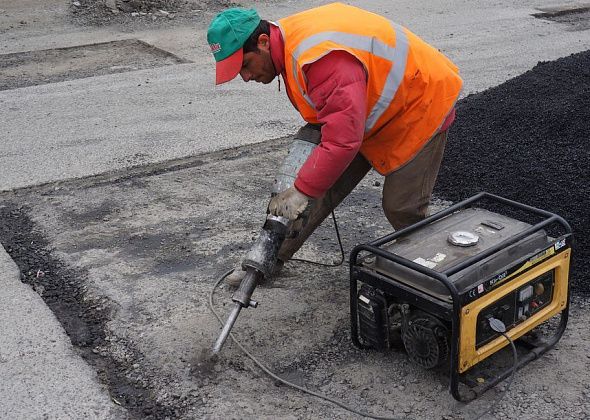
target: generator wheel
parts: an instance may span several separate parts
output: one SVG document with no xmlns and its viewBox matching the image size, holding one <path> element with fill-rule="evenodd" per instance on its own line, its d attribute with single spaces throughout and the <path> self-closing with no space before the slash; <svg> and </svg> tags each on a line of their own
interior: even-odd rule
<svg viewBox="0 0 590 420">
<path fill-rule="evenodd" d="M 436 318 L 425 313 L 421 313 L 411 317 L 403 331 L 403 342 L 410 359 L 415 363 L 427 369 L 435 368 L 445 362 L 448 358 L 449 350 L 448 332 L 444 325 Z"/>
</svg>

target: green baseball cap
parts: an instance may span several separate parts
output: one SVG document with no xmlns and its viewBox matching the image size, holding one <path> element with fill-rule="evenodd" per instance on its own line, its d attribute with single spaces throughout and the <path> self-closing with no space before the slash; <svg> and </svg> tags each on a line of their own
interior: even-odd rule
<svg viewBox="0 0 590 420">
<path fill-rule="evenodd" d="M 216 15 L 209 26 L 207 34 L 207 39 L 216 62 L 216 85 L 224 83 L 233 79 L 240 72 L 243 60 L 243 45 L 259 24 L 261 19 L 255 9 L 234 8 L 230 8 Z"/>
</svg>

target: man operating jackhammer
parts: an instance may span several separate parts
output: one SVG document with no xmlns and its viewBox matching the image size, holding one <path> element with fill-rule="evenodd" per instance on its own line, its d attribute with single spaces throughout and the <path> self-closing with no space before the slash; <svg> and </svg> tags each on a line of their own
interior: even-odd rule
<svg viewBox="0 0 590 420">
<path fill-rule="evenodd" d="M 372 167 L 383 176 L 382 206 L 385 216 L 396 230 L 425 218 L 447 139 L 447 132 L 455 117 L 455 107 L 462 85 L 457 68 L 448 58 L 407 29 L 376 14 L 340 3 L 333 3 L 294 14 L 275 23 L 261 19 L 254 9 L 232 8 L 219 13 L 210 24 L 207 37 L 216 62 L 216 85 L 228 82 L 239 74 L 245 82 L 252 80 L 266 84 L 281 76 L 288 96 L 307 124 L 295 135 L 296 139 L 316 144 L 300 167 L 293 185 L 272 197 L 268 206 L 270 214 L 291 219 L 291 230 L 298 230 L 298 235 L 282 242 L 275 267 L 275 273 L 288 261 L 326 217 L 354 188 Z M 225 279 L 231 286 L 238 286 L 245 272 L 238 269 Z M 308 216 L 302 220 L 298 217 L 305 211 Z"/>
</svg>

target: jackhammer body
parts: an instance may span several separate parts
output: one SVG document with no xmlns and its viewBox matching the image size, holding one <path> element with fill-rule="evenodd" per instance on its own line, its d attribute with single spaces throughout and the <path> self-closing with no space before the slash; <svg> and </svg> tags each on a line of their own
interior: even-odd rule
<svg viewBox="0 0 590 420">
<path fill-rule="evenodd" d="M 251 298 L 256 286 L 264 279 L 270 277 L 277 260 L 279 250 L 287 234 L 290 220 L 281 216 L 268 215 L 259 236 L 246 256 L 242 263 L 242 268 L 247 272 L 232 298 L 234 305 L 214 346 L 213 353 L 217 354 L 221 349 L 227 338 L 242 308 L 257 307 L 258 303 Z M 282 165 L 273 183 L 272 192 L 273 196 L 293 186 L 295 178 L 299 170 L 317 144 L 308 138 L 301 139 L 296 136 Z M 303 128 L 298 134 L 306 134 Z"/>
</svg>

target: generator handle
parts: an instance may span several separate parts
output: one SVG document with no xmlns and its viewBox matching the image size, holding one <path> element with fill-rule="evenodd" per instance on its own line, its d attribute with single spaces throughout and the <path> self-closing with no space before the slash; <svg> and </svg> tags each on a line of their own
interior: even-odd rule
<svg viewBox="0 0 590 420">
<path fill-rule="evenodd" d="M 554 213 L 541 209 L 528 205 L 517 202 L 491 193 L 483 192 L 481 197 L 486 197 L 495 200 L 513 207 L 517 208 L 548 217 L 554 218 L 559 223 L 566 229 L 567 233 L 572 233 L 572 230 L 568 222 L 560 216 Z"/>
<path fill-rule="evenodd" d="M 568 222 L 560 216 L 554 213 L 528 205 L 524 204 L 496 195 L 485 192 L 483 192 L 471 198 L 473 198 L 457 204 L 461 205 L 467 202 L 472 203 L 484 198 L 488 198 L 500 203 L 534 214 L 546 217 L 546 219 L 535 224 L 527 229 L 488 249 L 463 261 L 456 265 L 450 267 L 445 270 L 446 276 L 451 276 L 467 267 L 488 257 L 501 249 L 505 248 L 538 231 L 552 224 L 557 223 L 563 227 L 568 235 L 572 235 L 572 229 Z"/>
<path fill-rule="evenodd" d="M 572 230 L 568 222 L 560 216 L 551 212 L 521 203 L 493 194 L 486 192 L 481 192 L 473 196 L 455 204 L 428 217 L 414 224 L 368 243 L 369 245 L 380 246 L 408 233 L 416 230 L 424 226 L 447 216 L 486 198 L 525 211 L 552 219 L 551 223 L 557 222 L 563 226 L 567 233 L 571 234 Z"/>
</svg>

